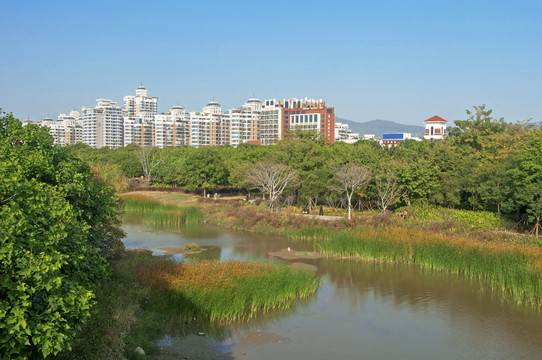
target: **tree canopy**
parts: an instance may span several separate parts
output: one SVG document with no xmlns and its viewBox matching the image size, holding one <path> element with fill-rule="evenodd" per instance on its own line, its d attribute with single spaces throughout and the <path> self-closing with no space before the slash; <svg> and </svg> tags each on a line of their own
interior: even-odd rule
<svg viewBox="0 0 542 360">
<path fill-rule="evenodd" d="M 90 315 L 90 309 L 93 304 L 93 291 L 96 284 L 108 275 L 106 257 L 114 256 L 117 250 L 122 249 L 120 238 L 124 235 L 118 227 L 116 199 L 112 196 L 110 188 L 96 179 L 88 166 L 70 154 L 69 150 L 55 146 L 46 128 L 30 125 L 22 126 L 21 122 L 9 114 L 0 116 L 0 328 L 3 335 L 0 340 L 0 350 L 6 358 L 44 358 L 69 348 L 77 331 Z"/>
</svg>

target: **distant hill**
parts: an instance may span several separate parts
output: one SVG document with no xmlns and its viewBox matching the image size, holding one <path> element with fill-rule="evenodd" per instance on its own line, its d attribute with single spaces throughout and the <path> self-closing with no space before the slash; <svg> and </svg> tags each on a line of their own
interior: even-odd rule
<svg viewBox="0 0 542 360">
<path fill-rule="evenodd" d="M 381 138 L 383 133 L 410 133 L 414 136 L 423 136 L 426 127 L 415 125 L 407 125 L 396 123 L 392 121 L 382 120 L 374 120 L 362 123 L 336 117 L 336 122 L 348 124 L 353 133 L 359 133 L 360 135 L 367 134 L 375 134 L 376 136 Z"/>
</svg>

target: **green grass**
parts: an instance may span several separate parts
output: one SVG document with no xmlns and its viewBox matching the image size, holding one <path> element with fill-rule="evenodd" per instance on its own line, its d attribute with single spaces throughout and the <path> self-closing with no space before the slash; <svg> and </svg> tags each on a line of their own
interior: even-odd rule
<svg viewBox="0 0 542 360">
<path fill-rule="evenodd" d="M 151 356 L 160 350 L 156 341 L 164 332 L 173 333 L 180 331 L 191 333 L 202 331 L 219 339 L 228 337 L 228 331 L 224 324 L 228 322 L 246 320 L 273 309 L 287 309 L 296 303 L 297 299 L 307 298 L 314 294 L 321 282 L 311 273 L 279 265 L 232 261 L 208 261 L 179 264 L 166 257 L 156 257 L 145 251 L 128 251 L 123 258 L 112 263 L 113 272 L 112 279 L 102 282 L 96 293 L 97 304 L 93 310 L 93 317 L 84 327 L 71 351 L 62 353 L 59 359 L 113 359 L 117 358 L 140 359 L 133 350 L 140 345 Z"/>
<path fill-rule="evenodd" d="M 178 317 L 189 318 L 193 316 L 206 318 L 212 321 L 224 322 L 241 321 L 255 317 L 259 313 L 264 313 L 274 309 L 284 310 L 295 304 L 297 299 L 311 296 L 319 286 L 319 280 L 311 273 L 301 270 L 296 270 L 284 265 L 254 263 L 235 261 L 205 261 L 179 264 L 165 258 L 153 257 L 147 254 L 140 257 L 136 272 L 136 276 L 141 284 L 152 289 L 153 296 L 158 297 L 173 310 Z"/>
<path fill-rule="evenodd" d="M 142 216 L 146 224 L 157 226 L 165 225 L 170 226 L 182 226 L 187 224 L 200 223 L 205 219 L 198 209 L 192 206 L 179 207 L 174 205 L 159 203 L 161 202 L 142 200 L 138 200 L 126 198 L 124 201 L 124 214 L 131 216 Z"/>
<path fill-rule="evenodd" d="M 542 304 L 542 270 L 539 265 L 541 256 L 540 252 L 532 248 L 502 244 L 492 244 L 474 243 L 468 239 L 421 232 L 413 229 L 406 229 L 387 227 L 378 227 L 338 232 L 314 243 L 315 251 L 328 255 L 332 255 L 416 264 L 425 268 L 444 270 L 464 275 L 470 278 L 486 279 L 493 289 L 501 291 L 518 303 L 528 304 L 539 308 Z"/>
<path fill-rule="evenodd" d="M 293 239 L 310 240 L 323 239 L 328 238 L 331 232 L 328 228 L 322 226 L 316 227 L 318 226 L 307 226 L 299 228 L 288 228 L 282 231 L 280 235 L 286 236 Z"/>
</svg>

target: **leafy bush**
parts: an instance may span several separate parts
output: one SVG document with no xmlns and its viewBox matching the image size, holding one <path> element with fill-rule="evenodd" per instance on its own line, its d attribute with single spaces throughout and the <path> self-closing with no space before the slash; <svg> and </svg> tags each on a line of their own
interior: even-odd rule
<svg viewBox="0 0 542 360">
<path fill-rule="evenodd" d="M 408 218 L 410 221 L 433 222 L 458 222 L 469 228 L 477 230 L 498 230 L 504 228 L 504 221 L 498 218 L 495 213 L 484 211 L 476 211 L 455 209 L 445 208 L 427 205 L 419 205 L 408 208 Z"/>
<path fill-rule="evenodd" d="M 122 232 L 117 226 L 117 204 L 109 188 L 102 183 L 94 181 L 90 168 L 76 159 L 64 149 L 53 145 L 53 140 L 46 129 L 31 125 L 24 126 L 10 114 L 0 118 L 0 330 L 0 352 L 4 358 L 45 358 L 69 348 L 77 332 L 90 315 L 90 309 L 93 303 L 95 285 L 109 274 L 105 259 L 121 247 Z"/>
</svg>

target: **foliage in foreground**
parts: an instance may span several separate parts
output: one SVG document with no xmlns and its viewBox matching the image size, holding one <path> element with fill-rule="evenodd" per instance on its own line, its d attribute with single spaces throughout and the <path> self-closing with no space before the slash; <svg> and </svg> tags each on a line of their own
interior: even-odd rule
<svg viewBox="0 0 542 360">
<path fill-rule="evenodd" d="M 286 309 L 294 303 L 296 299 L 310 296 L 318 289 L 319 282 L 312 273 L 301 270 L 295 270 L 289 267 L 272 264 L 264 264 L 236 261 L 207 261 L 188 263 L 177 263 L 171 260 L 153 257 L 146 253 L 140 258 L 140 262 L 135 266 L 136 277 L 144 286 L 148 286 L 174 308 L 178 315 L 186 317 L 196 316 L 208 318 L 213 321 L 231 321 L 248 319 L 253 317 L 259 312 L 266 312 L 272 309 Z"/>
<path fill-rule="evenodd" d="M 118 228 L 116 199 L 111 196 L 110 188 L 95 180 L 90 168 L 71 156 L 67 150 L 53 145 L 53 140 L 46 129 L 32 125 L 24 126 L 10 114 L 0 118 L 0 334 L 0 352 L 4 358 L 45 358 L 70 348 L 72 342 L 82 323 L 88 320 L 93 302 L 95 285 L 109 274 L 105 258 L 115 256 L 123 248 L 121 243 L 122 231 Z"/>
<path fill-rule="evenodd" d="M 91 317 L 88 322 L 84 324 L 82 330 L 73 346 L 71 351 L 61 353 L 58 359 L 76 359 L 80 360 L 109 359 L 124 359 L 127 351 L 125 342 L 131 338 L 132 330 L 137 319 L 142 321 L 147 320 L 142 318 L 142 306 L 147 303 L 149 296 L 149 289 L 138 285 L 133 273 L 132 258 L 138 254 L 134 251 L 126 251 L 121 258 L 111 261 L 112 273 L 111 277 L 101 282 L 96 291 L 96 304 L 91 311 Z M 149 344 L 140 342 L 137 346 L 143 346 L 146 350 L 151 348 Z M 158 326 L 152 332 L 158 331 L 162 328 Z M 149 324 L 150 320 L 145 322 Z"/>
</svg>

